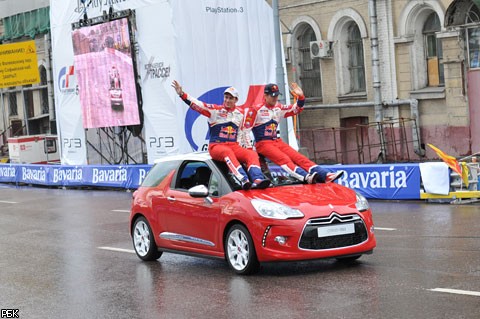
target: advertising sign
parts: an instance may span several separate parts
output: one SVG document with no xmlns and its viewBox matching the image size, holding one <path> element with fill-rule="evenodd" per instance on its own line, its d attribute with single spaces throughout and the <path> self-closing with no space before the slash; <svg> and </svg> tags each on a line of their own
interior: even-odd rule
<svg viewBox="0 0 480 319">
<path fill-rule="evenodd" d="M 249 0 L 218 0 L 214 1 L 168 0 L 79 1 L 51 0 L 50 10 L 52 34 L 53 66 L 55 77 L 55 102 L 62 164 L 82 165 L 87 163 L 86 152 L 85 128 L 136 124 L 138 115 L 134 112 L 135 106 L 126 105 L 133 99 L 134 89 L 128 87 L 136 83 L 129 76 L 129 57 L 115 48 L 115 43 L 120 43 L 123 32 L 113 32 L 112 41 L 106 40 L 108 36 L 101 35 L 103 31 L 92 26 L 83 40 L 72 37 L 72 24 L 77 23 L 87 14 L 89 19 L 102 16 L 112 7 L 114 13 L 126 9 L 134 11 L 136 17 L 131 20 L 135 38 L 128 41 L 134 42 L 138 74 L 137 82 L 140 87 L 144 126 L 143 135 L 149 164 L 164 156 L 203 150 L 208 142 L 208 126 L 206 117 L 189 112 L 189 107 L 179 99 L 171 85 L 173 80 L 178 80 L 189 94 L 209 102 L 222 103 L 223 93 L 222 88 L 233 86 L 240 92 L 239 105 L 246 103 L 251 87 L 275 81 L 275 54 L 272 9 L 267 1 Z M 109 90 L 109 73 L 119 62 L 124 70 L 118 70 L 121 86 L 122 99 Z M 77 51 L 76 45 L 88 47 L 89 52 Z M 121 99 L 125 109 L 119 111 Z M 113 43 L 113 48 L 103 48 Z"/>
<path fill-rule="evenodd" d="M 20 42 L 0 45 L 0 88 L 19 86 L 38 83 L 40 82 L 40 80 L 35 43 L 32 39 L 32 41 Z"/>
<path fill-rule="evenodd" d="M 87 26 L 72 31 L 72 38 L 74 54 L 74 61 L 79 87 L 80 102 L 82 110 L 83 128 L 111 127 L 118 126 L 135 125 L 140 123 L 137 100 L 136 85 L 131 48 L 129 23 L 127 17 L 95 25 Z"/>
<path fill-rule="evenodd" d="M 363 195 L 367 198 L 380 199 L 416 199 L 420 198 L 420 184 L 421 178 L 419 164 L 409 164 L 382 164 L 360 165 L 347 165 L 321 166 L 332 171 L 344 170 L 345 174 L 337 180 L 338 184 L 354 189 Z"/>
<path fill-rule="evenodd" d="M 152 165 L 86 165 L 82 166 L 54 165 L 44 165 L 0 164 L 0 182 L 11 183 L 27 183 L 54 186 L 74 186 L 105 187 L 134 189 L 139 187 Z M 412 199 L 420 199 L 421 179 L 419 164 L 394 164 L 390 165 L 384 164 L 360 165 L 327 165 L 322 167 L 331 171 L 344 170 L 345 174 L 335 182 L 353 189 L 369 199 L 401 200 Z M 280 167 L 274 165 L 270 166 L 272 175 L 286 173 Z"/>
</svg>

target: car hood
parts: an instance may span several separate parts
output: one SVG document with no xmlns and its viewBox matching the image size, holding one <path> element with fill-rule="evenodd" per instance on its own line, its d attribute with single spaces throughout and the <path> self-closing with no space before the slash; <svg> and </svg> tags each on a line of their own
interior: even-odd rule
<svg viewBox="0 0 480 319">
<path fill-rule="evenodd" d="M 302 185 L 279 186 L 272 187 L 262 190 L 241 191 L 246 198 L 251 199 L 259 199 L 271 201 L 304 211 L 318 211 L 318 206 L 330 206 L 330 208 L 344 206 L 355 208 L 356 198 L 356 194 L 354 190 L 334 183 L 326 184 Z"/>
</svg>

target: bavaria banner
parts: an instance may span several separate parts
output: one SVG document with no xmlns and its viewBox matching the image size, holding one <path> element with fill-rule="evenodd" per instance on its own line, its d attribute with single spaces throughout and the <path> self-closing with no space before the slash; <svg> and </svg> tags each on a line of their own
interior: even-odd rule
<svg viewBox="0 0 480 319">
<path fill-rule="evenodd" d="M 363 195 L 367 198 L 380 199 L 416 199 L 420 198 L 420 185 L 421 177 L 418 163 L 405 163 L 403 164 L 375 164 L 322 166 L 333 171 L 340 169 L 344 170 L 345 174 L 337 180 L 338 184 L 354 189 Z"/>
<path fill-rule="evenodd" d="M 226 87 L 235 86 L 240 94 L 239 104 L 260 102 L 262 96 L 257 89 L 266 83 L 275 81 L 275 53 L 272 9 L 266 1 L 252 0 L 100 0 L 84 1 L 87 7 L 80 1 L 51 0 L 50 7 L 57 124 L 61 147 L 61 163 L 69 165 L 82 165 L 87 163 L 86 141 L 79 90 L 95 89 L 87 86 L 79 89 L 72 40 L 72 23 L 78 23 L 86 13 L 89 19 L 101 16 L 112 7 L 114 12 L 130 9 L 135 13 L 130 19 L 134 33 L 135 57 L 142 103 L 144 132 L 148 160 L 150 164 L 162 156 L 206 149 L 209 131 L 206 118 L 191 110 L 176 95 L 170 83 L 176 78 L 188 93 L 208 103 L 222 104 L 223 100 L 223 91 Z"/>
<path fill-rule="evenodd" d="M 59 165 L 17 164 L 0 164 L 0 183 L 33 184 L 68 187 L 104 187 L 134 189 L 138 188 L 150 169 L 152 165 L 85 165 L 81 166 Z M 324 165 L 325 169 L 333 171 L 341 169 L 346 173 L 336 182 L 353 189 L 370 199 L 402 200 L 409 199 L 420 199 L 421 185 L 422 180 L 418 163 L 410 164 L 390 164 L 350 165 Z M 280 166 L 271 165 L 270 169 L 273 176 L 286 174 Z"/>
</svg>

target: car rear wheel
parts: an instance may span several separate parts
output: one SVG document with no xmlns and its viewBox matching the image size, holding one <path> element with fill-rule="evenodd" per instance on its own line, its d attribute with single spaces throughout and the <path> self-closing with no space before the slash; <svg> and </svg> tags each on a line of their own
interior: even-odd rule
<svg viewBox="0 0 480 319">
<path fill-rule="evenodd" d="M 225 251 L 226 259 L 231 269 L 236 273 L 242 275 L 246 275 L 251 274 L 259 270 L 260 265 L 257 258 L 252 238 L 247 228 L 237 223 L 230 228 L 227 234 L 225 244 Z"/>
<path fill-rule="evenodd" d="M 150 261 L 157 260 L 162 254 L 162 252 L 159 252 L 156 245 L 151 228 L 147 220 L 143 216 L 136 219 L 133 228 L 133 233 L 132 237 L 134 248 L 136 253 L 139 258 L 145 261 Z"/>
</svg>

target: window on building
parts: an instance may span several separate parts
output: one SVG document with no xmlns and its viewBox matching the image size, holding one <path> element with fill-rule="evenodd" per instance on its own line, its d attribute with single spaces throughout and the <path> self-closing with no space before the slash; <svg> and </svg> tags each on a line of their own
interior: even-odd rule
<svg viewBox="0 0 480 319">
<path fill-rule="evenodd" d="M 8 93 L 8 98 L 9 112 L 9 116 L 16 116 L 18 115 L 18 111 L 17 100 L 16 92 L 12 92 Z"/>
<path fill-rule="evenodd" d="M 480 56 L 479 58 L 480 50 L 480 27 L 473 27 L 467 29 L 468 56 L 469 62 L 469 68 L 480 68 Z M 474 4 L 473 4 L 467 14 L 465 23 L 470 24 L 474 23 L 478 24 L 480 21 L 480 11 L 478 7 Z"/>
<path fill-rule="evenodd" d="M 42 64 L 39 68 L 39 71 L 41 83 L 42 88 L 40 90 L 41 102 L 41 106 L 42 114 L 48 114 L 49 112 L 48 96 L 47 81 L 47 73 L 46 69 Z"/>
<path fill-rule="evenodd" d="M 432 12 L 427 19 L 424 25 L 423 30 L 425 45 L 427 69 L 427 76 L 428 86 L 444 86 L 444 67 L 442 63 L 443 54 L 441 41 L 437 38 L 436 33 L 440 31 L 441 29 L 440 21 L 436 13 Z"/>
<path fill-rule="evenodd" d="M 350 75 L 350 93 L 359 92 L 365 92 L 366 88 L 365 77 L 364 58 L 363 49 L 363 44 L 359 28 L 354 22 L 351 22 L 347 28 L 348 34 L 347 46 L 349 55 L 348 56 L 348 68 Z"/>
<path fill-rule="evenodd" d="M 476 68 L 480 68 L 480 59 L 479 55 L 480 53 L 480 28 L 476 27 L 475 28 L 471 28 L 467 29 L 468 43 L 468 50 L 469 66 L 471 69 Z"/>
<path fill-rule="evenodd" d="M 480 10 L 477 4 L 471 4 L 471 5 L 467 13 L 466 18 L 465 24 L 475 23 L 479 23 L 480 21 Z"/>
<path fill-rule="evenodd" d="M 320 63 L 319 59 L 317 58 L 312 59 L 310 53 L 310 41 L 317 41 L 314 31 L 310 25 L 305 24 L 302 29 L 298 37 L 298 55 L 299 77 L 302 88 L 306 97 L 321 98 L 322 96 L 321 82 Z"/>
<path fill-rule="evenodd" d="M 34 107 L 33 92 L 31 89 L 27 89 L 23 91 L 24 99 L 24 103 L 27 113 L 27 117 L 29 118 L 34 117 Z M 30 84 L 29 85 L 25 85 L 24 88 L 29 88 L 33 85 Z"/>
</svg>

